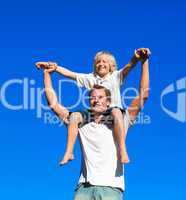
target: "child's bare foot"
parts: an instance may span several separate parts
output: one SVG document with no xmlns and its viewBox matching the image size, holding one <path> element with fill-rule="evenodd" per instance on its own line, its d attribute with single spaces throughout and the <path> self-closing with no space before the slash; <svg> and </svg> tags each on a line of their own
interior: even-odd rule
<svg viewBox="0 0 186 200">
<path fill-rule="evenodd" d="M 60 163 L 58 164 L 63 165 L 74 159 L 74 155 L 71 153 L 66 152 L 63 158 L 60 162 Z"/>
<path fill-rule="evenodd" d="M 124 164 L 126 164 L 130 162 L 130 160 L 126 151 L 120 151 L 120 162 Z"/>
</svg>

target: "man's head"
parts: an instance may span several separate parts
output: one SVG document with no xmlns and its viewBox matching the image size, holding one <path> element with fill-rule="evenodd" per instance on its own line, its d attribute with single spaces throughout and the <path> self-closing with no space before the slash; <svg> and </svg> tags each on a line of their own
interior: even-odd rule
<svg viewBox="0 0 186 200">
<path fill-rule="evenodd" d="M 102 86 L 96 85 L 95 84 L 92 90 L 91 90 L 89 94 L 90 100 L 90 107 L 93 112 L 97 113 L 101 113 L 106 111 L 110 105 L 111 101 L 111 94 L 109 90 Z"/>
<path fill-rule="evenodd" d="M 109 73 L 112 73 L 115 69 L 116 71 L 117 66 L 115 58 L 110 52 L 102 51 L 101 51 L 97 53 L 94 58 L 94 73 L 100 75 L 98 76 L 103 77 Z"/>
</svg>

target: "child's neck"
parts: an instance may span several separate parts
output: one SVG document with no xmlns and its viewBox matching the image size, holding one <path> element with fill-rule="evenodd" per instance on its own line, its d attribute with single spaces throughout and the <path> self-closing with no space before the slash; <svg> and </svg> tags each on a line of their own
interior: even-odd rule
<svg viewBox="0 0 186 200">
<path fill-rule="evenodd" d="M 106 79 L 109 74 L 110 76 L 110 73 L 106 74 L 102 76 L 98 74 L 95 75 L 98 75 L 100 78 L 105 79 Z"/>
</svg>

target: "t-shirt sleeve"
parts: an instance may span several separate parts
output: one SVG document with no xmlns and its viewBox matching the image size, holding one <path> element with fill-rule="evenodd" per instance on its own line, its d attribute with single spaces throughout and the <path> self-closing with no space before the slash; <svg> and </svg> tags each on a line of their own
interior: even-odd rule
<svg viewBox="0 0 186 200">
<path fill-rule="evenodd" d="M 84 87 L 88 89 L 90 89 L 93 87 L 91 86 L 92 84 L 91 85 L 92 79 L 92 74 L 77 73 L 76 74 L 76 81 L 78 86 L 80 87 Z"/>
<path fill-rule="evenodd" d="M 124 79 L 122 73 L 122 69 L 115 71 L 115 75 L 116 81 L 120 84 L 118 85 L 122 85 L 124 83 Z"/>
</svg>

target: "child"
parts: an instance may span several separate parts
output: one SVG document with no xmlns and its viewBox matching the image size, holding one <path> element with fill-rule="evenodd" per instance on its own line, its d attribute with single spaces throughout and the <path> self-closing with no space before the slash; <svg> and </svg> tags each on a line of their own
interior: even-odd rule
<svg viewBox="0 0 186 200">
<path fill-rule="evenodd" d="M 130 62 L 123 68 L 119 70 L 116 70 L 117 67 L 115 58 L 111 53 L 103 51 L 97 53 L 94 59 L 94 72 L 89 74 L 76 73 L 59 66 L 55 63 L 51 62 L 37 62 L 36 64 L 37 68 L 51 69 L 49 71 L 55 71 L 71 79 L 76 80 L 78 87 L 84 87 L 90 90 L 92 89 L 94 85 L 101 85 L 105 87 L 111 91 L 111 114 L 113 118 L 114 124 L 113 129 L 114 127 L 114 134 L 115 140 L 118 146 L 119 154 L 119 159 L 121 163 L 128 163 L 129 159 L 126 148 L 125 141 L 126 138 L 122 112 L 121 111 L 122 107 L 121 100 L 120 87 L 126 77 L 130 71 L 136 64 L 139 60 L 143 60 L 147 58 L 150 54 L 149 49 L 145 48 L 140 48 L 135 51 L 135 55 L 131 58 Z M 78 127 L 76 127 L 74 122 L 76 118 L 76 113 L 72 113 L 70 117 L 70 121 L 68 127 L 69 130 L 68 133 L 67 149 L 63 159 L 59 164 L 64 164 L 73 159 L 74 158 L 73 153 L 73 149 L 77 135 L 78 131 Z"/>
</svg>

